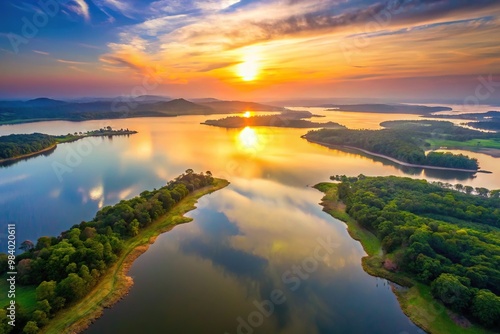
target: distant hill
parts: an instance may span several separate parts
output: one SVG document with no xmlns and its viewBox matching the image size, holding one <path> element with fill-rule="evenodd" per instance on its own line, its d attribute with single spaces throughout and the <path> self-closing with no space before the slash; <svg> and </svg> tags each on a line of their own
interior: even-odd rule
<svg viewBox="0 0 500 334">
<path fill-rule="evenodd" d="M 43 98 L 38 98 L 26 101 L 24 104 L 25 107 L 39 107 L 58 106 L 67 104 L 67 102 L 52 99 L 48 98 L 45 98 L 41 97 Z"/>
<path fill-rule="evenodd" d="M 44 98 L 40 98 L 24 102 L 16 101 L 0 101 L 0 124 L 30 122 L 55 119 L 61 120 L 82 121 L 96 119 L 108 119 L 142 117 L 163 117 L 189 115 L 202 115 L 232 113 L 237 113 L 247 111 L 284 111 L 284 108 L 271 106 L 252 102 L 232 101 L 222 101 L 211 99 L 204 103 L 195 103 L 181 98 L 172 100 L 168 97 L 149 95 L 144 95 L 133 99 L 123 96 L 112 99 L 106 99 L 84 102 L 66 102 Z"/>
<path fill-rule="evenodd" d="M 198 98 L 194 99 L 189 99 L 191 102 L 196 103 L 205 103 L 221 101 L 221 100 L 214 98 Z"/>
<path fill-rule="evenodd" d="M 317 107 L 330 108 L 331 111 L 339 110 L 344 111 L 362 112 L 379 113 L 389 113 L 412 114 L 422 115 L 425 114 L 429 114 L 442 111 L 451 111 L 453 108 L 445 107 L 431 107 L 419 105 L 393 104 L 359 104 L 351 105 L 329 104 L 324 104 Z"/>
<path fill-rule="evenodd" d="M 167 96 L 148 95 L 142 95 L 134 98 L 135 101 L 150 102 L 165 102 L 172 101 L 173 99 Z"/>
<path fill-rule="evenodd" d="M 172 115 L 172 114 L 179 115 L 208 114 L 212 114 L 215 112 L 212 108 L 199 104 L 194 103 L 181 98 L 166 102 L 162 102 L 156 103 L 150 106 L 152 110 Z"/>
<path fill-rule="evenodd" d="M 75 103 L 85 103 L 102 102 L 125 101 L 153 102 L 169 101 L 173 99 L 169 96 L 151 95 L 142 95 L 135 97 L 127 96 L 105 97 L 87 97 L 70 100 L 66 102 Z"/>
</svg>

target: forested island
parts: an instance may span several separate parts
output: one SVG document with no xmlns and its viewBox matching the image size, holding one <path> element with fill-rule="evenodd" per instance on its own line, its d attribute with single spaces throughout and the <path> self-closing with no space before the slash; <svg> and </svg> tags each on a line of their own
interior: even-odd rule
<svg viewBox="0 0 500 334">
<path fill-rule="evenodd" d="M 305 118 L 322 117 L 322 116 L 312 114 L 308 111 L 285 111 L 277 115 L 267 115 L 246 117 L 236 116 L 232 116 L 217 120 L 208 120 L 202 123 L 202 124 L 227 128 L 243 128 L 247 126 L 263 126 L 274 127 L 297 128 L 323 128 L 340 129 L 346 127 L 334 122 L 330 122 L 322 123 L 305 120 Z"/>
<path fill-rule="evenodd" d="M 425 331 L 433 333 L 489 333 L 473 324 L 479 324 L 493 331 L 500 331 L 500 190 L 490 191 L 484 188 L 474 188 L 458 184 L 454 186 L 447 184 L 431 184 L 424 180 L 394 177 L 366 177 L 362 175 L 357 177 L 335 176 L 330 178 L 338 183 L 322 183 L 314 186 L 325 193 L 322 204 L 326 212 L 347 223 L 350 236 L 360 241 L 368 255 L 362 261 L 365 271 L 372 275 L 386 278 L 404 287 L 394 289 L 405 313 Z"/>
<path fill-rule="evenodd" d="M 473 122 L 464 123 L 468 126 L 478 129 L 482 130 L 495 131 L 500 131 L 500 111 L 490 111 L 483 113 L 468 113 L 458 114 L 436 115 L 432 115 L 427 117 L 447 119 L 452 118 L 456 119 L 473 120 Z"/>
<path fill-rule="evenodd" d="M 0 163 L 10 161 L 12 161 L 36 155 L 55 149 L 58 143 L 61 143 L 75 141 L 87 137 L 106 136 L 108 137 L 134 134 L 138 132 L 127 129 L 114 130 L 109 126 L 98 130 L 77 133 L 58 136 L 53 136 L 39 133 L 27 134 L 14 134 L 0 137 Z"/>
<path fill-rule="evenodd" d="M 424 149 L 419 146 L 415 141 L 408 137 L 403 133 L 397 133 L 387 130 L 336 130 L 332 131 L 323 129 L 313 132 L 311 132 L 304 136 L 309 141 L 324 145 L 333 145 L 344 146 L 348 148 L 359 149 L 368 154 L 375 153 L 373 155 L 381 157 L 386 157 L 390 160 L 405 166 L 425 168 L 430 167 L 445 168 L 476 172 L 479 167 L 477 160 L 463 155 L 455 155 L 451 153 L 444 153 L 432 152 L 426 155 Z"/>
<path fill-rule="evenodd" d="M 328 108 L 327 111 L 348 111 L 357 112 L 380 113 L 390 113 L 407 114 L 428 115 L 437 112 L 448 111 L 452 111 L 452 108 L 439 106 L 435 107 L 431 107 L 422 105 L 398 104 L 323 104 L 316 107 Z"/>
<path fill-rule="evenodd" d="M 466 123 L 466 125 L 467 125 L 474 128 L 482 130 L 495 131 L 500 131 L 500 118 L 496 120 L 485 121 L 471 122 Z"/>
<path fill-rule="evenodd" d="M 477 160 L 461 154 L 433 152 L 426 154 L 425 151 L 431 149 L 438 149 L 442 147 L 472 149 L 480 151 L 486 148 L 494 149 L 500 146 L 500 135 L 495 133 L 487 133 L 456 126 L 452 122 L 436 121 L 392 121 L 380 123 L 387 129 L 377 130 L 355 130 L 345 129 L 337 130 L 323 129 L 311 131 L 304 136 L 307 140 L 324 145 L 344 146 L 362 150 L 366 153 L 387 158 L 397 163 L 411 167 L 449 169 L 453 169 L 474 172 L 480 169 Z"/>
<path fill-rule="evenodd" d="M 91 221 L 83 222 L 74 226 L 57 237 L 40 237 L 36 243 L 24 241 L 21 246 L 25 253 L 16 256 L 13 264 L 9 264 L 7 255 L 0 253 L 0 273 L 2 277 L 2 291 L 6 280 L 4 273 L 8 271 L 17 271 L 16 312 L 15 328 L 8 324 L 7 295 L 0 296 L 0 333 L 67 333 L 80 332 L 102 313 L 103 308 L 111 306 L 125 295 L 134 281 L 126 275 L 131 263 L 153 243 L 156 237 L 176 225 L 192 221 L 182 215 L 193 209 L 198 198 L 227 186 L 228 181 L 214 178 L 210 172 L 196 174 L 189 168 L 185 173 L 176 178 L 160 189 L 143 192 L 138 196 L 129 200 L 123 200 L 115 205 L 102 208 Z"/>
</svg>

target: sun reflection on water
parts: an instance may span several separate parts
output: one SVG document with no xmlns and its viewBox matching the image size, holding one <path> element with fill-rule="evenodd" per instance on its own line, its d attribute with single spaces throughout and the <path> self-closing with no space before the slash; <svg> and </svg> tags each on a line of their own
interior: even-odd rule
<svg viewBox="0 0 500 334">
<path fill-rule="evenodd" d="M 249 127 L 245 127 L 239 134 L 238 136 L 239 142 L 243 148 L 250 149 L 256 149 L 258 148 L 260 143 L 258 134 L 255 130 Z"/>
</svg>

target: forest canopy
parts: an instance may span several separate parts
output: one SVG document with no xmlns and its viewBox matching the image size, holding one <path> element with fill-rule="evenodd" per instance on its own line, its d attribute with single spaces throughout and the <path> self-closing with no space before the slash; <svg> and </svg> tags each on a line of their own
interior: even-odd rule
<svg viewBox="0 0 500 334">
<path fill-rule="evenodd" d="M 40 151 L 50 147 L 56 144 L 55 138 L 49 135 L 38 133 L 34 133 L 32 134 L 14 134 L 0 137 L 0 160 L 28 154 Z"/>
<path fill-rule="evenodd" d="M 399 270 L 421 282 L 430 285 L 433 296 L 452 309 L 474 319 L 481 324 L 488 327 L 500 328 L 500 195 L 498 190 L 489 191 L 484 188 L 471 189 L 458 184 L 452 189 L 429 183 L 424 180 L 393 177 L 361 177 L 336 176 L 331 179 L 338 181 L 338 196 L 346 205 L 346 212 L 362 226 L 371 231 L 378 237 L 386 254 L 391 254 Z"/>
<path fill-rule="evenodd" d="M 387 156 L 409 164 L 471 170 L 479 170 L 478 160 L 461 154 L 444 153 L 432 152 L 426 155 L 424 148 L 427 146 L 424 139 L 429 138 L 432 127 L 424 126 L 420 125 L 407 127 L 403 124 L 393 129 L 371 130 L 359 130 L 341 129 L 337 130 L 325 129 L 311 131 L 304 136 L 308 140 L 322 144 L 338 145 L 349 146 L 366 150 L 375 153 Z M 450 123 L 451 127 L 447 124 L 439 124 L 434 127 L 439 129 L 440 137 L 449 137 L 465 139 L 473 136 L 469 131 L 478 132 L 466 129 L 461 130 Z M 449 123 L 435 121 L 435 123 Z"/>
</svg>

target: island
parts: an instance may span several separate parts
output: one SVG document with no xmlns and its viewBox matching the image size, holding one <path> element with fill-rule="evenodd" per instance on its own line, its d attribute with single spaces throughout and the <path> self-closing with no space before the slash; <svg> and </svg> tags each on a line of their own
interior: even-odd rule
<svg viewBox="0 0 500 334">
<path fill-rule="evenodd" d="M 71 142 L 88 137 L 109 137 L 136 134 L 137 131 L 126 129 L 113 130 L 110 126 L 92 131 L 82 132 L 58 136 L 53 136 L 39 133 L 27 134 L 14 134 L 0 137 L 0 164 L 8 162 L 11 162 L 35 156 L 54 150 L 59 143 Z"/>
<path fill-rule="evenodd" d="M 277 115 L 263 115 L 246 117 L 244 116 L 232 116 L 217 120 L 208 120 L 202 123 L 202 124 L 227 128 L 243 128 L 249 126 L 262 126 L 273 127 L 296 128 L 320 128 L 341 129 L 346 127 L 334 122 L 330 122 L 322 123 L 305 120 L 305 118 L 320 117 L 324 117 L 319 115 L 315 115 L 308 111 L 296 111 L 286 110 Z"/>
<path fill-rule="evenodd" d="M 426 154 L 426 150 L 437 149 L 452 146 L 447 144 L 451 142 L 458 143 L 454 148 L 470 149 L 469 142 L 474 142 L 477 150 L 484 150 L 489 143 L 488 150 L 494 150 L 500 142 L 500 134 L 487 133 L 456 126 L 452 122 L 432 121 L 389 121 L 380 124 L 387 128 L 380 130 L 357 130 L 345 129 L 335 130 L 327 129 L 313 130 L 302 137 L 309 141 L 330 147 L 337 147 L 357 150 L 369 155 L 380 157 L 401 165 L 411 167 L 469 172 L 480 172 L 477 160 L 464 155 L 431 151 Z"/>
<path fill-rule="evenodd" d="M 405 314 L 416 324 L 429 333 L 491 333 L 500 331 L 500 190 L 490 190 L 455 184 L 429 183 L 424 180 L 395 177 L 368 177 L 361 175 L 357 177 L 336 176 L 330 177 L 336 183 L 319 183 L 315 187 L 326 194 L 321 203 L 325 212 L 346 223 L 350 235 L 361 243 L 367 255 L 362 260 L 363 269 L 371 275 L 384 278 L 389 280 Z"/>
<path fill-rule="evenodd" d="M 445 111 L 452 111 L 452 108 L 439 106 L 435 107 L 431 107 L 422 105 L 418 105 L 404 104 L 396 103 L 398 104 L 323 104 L 316 107 L 328 108 L 327 111 L 337 111 L 360 112 L 375 113 L 402 114 L 406 114 L 429 115 L 433 113 Z"/>
<path fill-rule="evenodd" d="M 196 173 L 190 168 L 183 174 L 168 183 L 162 188 L 143 192 L 138 196 L 129 200 L 123 200 L 115 205 L 102 208 L 92 220 L 75 225 L 57 237 L 40 237 L 36 243 L 26 240 L 20 246 L 25 252 L 17 256 L 13 262 L 6 254 L 0 255 L 1 284 L 2 292 L 7 283 L 5 275 L 6 271 L 17 271 L 16 328 L 25 333 L 77 333 L 83 331 L 92 321 L 100 316 L 104 308 L 109 307 L 121 299 L 129 290 L 134 281 L 127 274 L 132 262 L 154 242 L 157 236 L 179 224 L 186 223 L 193 219 L 182 216 L 187 212 L 196 208 L 195 204 L 199 198 L 225 187 L 230 183 L 226 180 L 214 178 L 210 172 Z M 0 329 L 10 330 L 14 327 L 7 325 L 8 320 L 4 309 L 0 309 Z M 7 294 L 0 296 L 0 308 L 6 306 L 9 301 Z"/>
<path fill-rule="evenodd" d="M 457 119 L 470 120 L 473 122 L 466 122 L 465 125 L 474 128 L 482 130 L 493 131 L 497 132 L 500 131 L 500 111 L 490 111 L 483 113 L 465 113 L 457 114 L 435 115 L 425 116 L 428 117 L 444 119 Z"/>
</svg>

